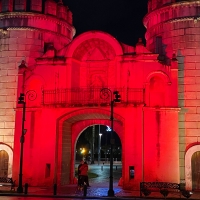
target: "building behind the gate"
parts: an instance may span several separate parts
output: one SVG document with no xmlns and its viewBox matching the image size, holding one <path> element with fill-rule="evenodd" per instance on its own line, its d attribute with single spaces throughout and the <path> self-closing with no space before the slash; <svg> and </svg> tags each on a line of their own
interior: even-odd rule
<svg viewBox="0 0 200 200">
<path fill-rule="evenodd" d="M 113 97 L 113 92 L 117 90 L 121 96 L 121 102 L 114 105 L 114 130 L 119 136 L 122 146 L 122 177 L 120 182 L 124 188 L 129 189 L 139 188 L 139 182 L 146 181 L 186 182 L 186 187 L 190 189 L 197 189 L 198 176 L 195 174 L 198 170 L 197 162 L 199 158 L 198 127 L 199 109 L 198 54 L 200 50 L 198 43 L 200 25 L 197 13 L 199 6 L 199 1 L 161 1 L 151 0 L 148 4 L 148 13 L 144 18 L 144 23 L 147 29 L 146 38 L 148 47 L 145 47 L 140 38 L 134 47 L 122 43 L 107 33 L 95 30 L 83 33 L 74 39 L 75 31 L 70 10 L 60 0 L 58 4 L 52 0 L 40 1 L 29 1 L 2 0 L 0 8 L 0 88 L 0 169 L 0 176 L 9 176 L 18 182 L 20 159 L 20 141 L 21 133 L 25 134 L 23 162 L 23 182 L 33 186 L 51 185 L 55 183 L 62 185 L 73 183 L 74 178 L 75 152 L 76 143 L 79 136 L 88 126 L 100 124 L 110 126 L 110 104 Z M 22 118 L 23 112 L 22 105 L 17 102 L 21 92 L 25 95 L 25 113 L 24 130 L 22 130 L 23 122 Z M 133 168 L 135 172 L 133 177 L 130 172 Z M 108 96 L 102 94 L 103 87 Z"/>
</svg>

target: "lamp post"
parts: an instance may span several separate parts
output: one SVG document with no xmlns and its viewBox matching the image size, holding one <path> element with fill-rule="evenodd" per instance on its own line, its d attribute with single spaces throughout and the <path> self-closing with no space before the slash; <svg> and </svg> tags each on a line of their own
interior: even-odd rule
<svg viewBox="0 0 200 200">
<path fill-rule="evenodd" d="M 98 150 L 99 148 L 98 155 L 98 166 L 101 160 L 101 139 L 102 133 L 99 133 L 99 146 Z"/>
<path fill-rule="evenodd" d="M 106 151 L 105 158 L 106 163 L 107 161 L 107 151 L 108 153 L 107 144 L 107 133 L 106 136 L 106 142 L 105 146 L 106 148 L 105 153 Z M 108 125 L 106 131 L 109 132 L 111 132 L 111 129 Z"/>
<path fill-rule="evenodd" d="M 22 175 L 23 165 L 23 155 L 24 141 L 24 137 L 26 133 L 27 130 L 24 127 L 25 120 L 26 106 L 26 101 L 25 99 L 27 94 L 28 94 L 28 99 L 31 101 L 35 100 L 37 96 L 36 92 L 34 90 L 30 90 L 26 92 L 26 94 L 22 93 L 20 93 L 20 97 L 18 99 L 18 104 L 22 104 L 23 105 L 22 110 L 23 108 L 22 113 L 22 127 L 20 141 L 21 145 L 20 146 L 20 161 L 19 178 L 19 182 L 17 190 L 18 193 L 23 193 L 22 177 L 23 173 Z"/>
<path fill-rule="evenodd" d="M 94 145 L 95 131 L 95 125 L 93 125 L 92 128 L 92 142 L 91 155 L 91 164 L 94 164 Z"/>
<path fill-rule="evenodd" d="M 101 88 L 100 94 L 101 98 L 106 100 L 110 98 L 110 104 L 111 116 L 110 114 L 111 127 L 110 144 L 110 175 L 109 186 L 108 195 L 109 197 L 113 197 L 114 196 L 113 183 L 113 147 L 114 143 L 113 132 L 113 126 L 114 122 L 113 113 L 114 102 L 118 102 L 122 101 L 119 99 L 121 98 L 118 91 L 116 91 L 112 92 L 109 88 L 103 88 L 102 90 Z M 113 96 L 114 94 L 114 98 Z"/>
<path fill-rule="evenodd" d="M 24 93 L 21 93 L 19 98 L 18 99 L 18 104 L 22 104 L 23 105 L 22 118 L 22 131 L 20 139 L 21 146 L 20 149 L 20 163 L 19 178 L 19 184 L 17 190 L 18 193 L 23 193 L 22 179 L 22 175 L 23 161 L 23 152 L 24 140 L 24 136 L 26 132 L 26 129 L 24 129 L 25 115 L 26 106 L 25 97 Z"/>
</svg>

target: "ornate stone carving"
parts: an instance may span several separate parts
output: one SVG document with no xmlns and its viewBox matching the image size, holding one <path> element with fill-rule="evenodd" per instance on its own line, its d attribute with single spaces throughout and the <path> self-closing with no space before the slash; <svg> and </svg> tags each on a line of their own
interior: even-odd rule
<svg viewBox="0 0 200 200">
<path fill-rule="evenodd" d="M 95 65 L 90 65 L 89 67 L 88 65 L 87 72 L 87 86 L 90 87 L 97 88 L 101 88 L 107 86 L 108 74 L 108 66 L 104 65 L 105 66 Z"/>
<path fill-rule="evenodd" d="M 101 39 L 95 38 L 93 39 L 87 40 L 80 44 L 73 54 L 73 57 L 78 60 L 92 61 L 97 60 L 113 60 L 115 56 L 115 52 L 111 45 L 109 44 L 105 41 Z"/>
</svg>

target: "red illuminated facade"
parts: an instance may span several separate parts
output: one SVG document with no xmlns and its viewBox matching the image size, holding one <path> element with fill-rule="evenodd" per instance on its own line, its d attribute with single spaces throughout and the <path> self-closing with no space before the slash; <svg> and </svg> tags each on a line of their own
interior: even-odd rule
<svg viewBox="0 0 200 200">
<path fill-rule="evenodd" d="M 141 40 L 133 47 L 122 43 L 107 33 L 99 31 L 91 31 L 84 33 L 73 39 L 75 32 L 72 22 L 72 15 L 68 8 L 60 0 L 58 4 L 51 0 L 33 2 L 28 6 L 25 0 L 19 3 L 8 0 L 1 1 L 0 26 L 1 55 L 0 60 L 1 71 L 0 110 L 2 117 L 0 123 L 1 132 L 0 155 L 2 159 L 8 159 L 8 169 L 4 172 L 17 181 L 19 176 L 20 138 L 22 130 L 22 107 L 16 101 L 21 93 L 25 93 L 26 109 L 25 127 L 27 131 L 25 135 L 23 171 L 23 182 L 33 186 L 51 185 L 55 183 L 62 185 L 73 183 L 74 178 L 75 152 L 76 143 L 79 136 L 88 126 L 97 125 L 110 125 L 110 100 L 100 99 L 100 92 L 101 88 L 108 88 L 112 91 L 118 90 L 121 96 L 121 103 L 115 104 L 114 111 L 114 129 L 122 142 L 122 177 L 120 182 L 125 189 L 137 189 L 141 181 L 150 181 L 185 182 L 188 188 L 196 187 L 193 171 L 197 170 L 195 163 L 198 158 L 199 145 L 198 140 L 198 104 L 198 57 L 199 47 L 196 41 L 199 36 L 192 32 L 198 30 L 199 22 L 195 15 L 199 5 L 198 1 L 189 1 L 193 10 L 187 1 L 181 2 L 162 1 L 159 5 L 156 0 L 149 1 L 148 13 L 144 18 L 144 23 L 147 29 L 146 37 L 147 47 L 143 45 Z M 135 173 L 134 178 L 130 178 L 130 167 L 134 167 Z M 182 15 L 181 9 L 189 9 L 187 17 Z M 189 48 L 189 44 L 194 46 Z"/>
</svg>

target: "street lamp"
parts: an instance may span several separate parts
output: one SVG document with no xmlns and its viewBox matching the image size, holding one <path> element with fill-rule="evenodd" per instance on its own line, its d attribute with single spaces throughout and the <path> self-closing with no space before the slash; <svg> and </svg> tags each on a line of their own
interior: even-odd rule
<svg viewBox="0 0 200 200">
<path fill-rule="evenodd" d="M 103 88 L 102 90 L 101 88 L 100 94 L 101 98 L 106 100 L 110 98 L 111 114 L 110 118 L 111 124 L 110 146 L 110 176 L 109 185 L 108 196 L 112 197 L 114 196 L 113 183 L 113 146 L 114 142 L 113 135 L 113 123 L 114 119 L 113 116 L 113 112 L 114 102 L 120 102 L 121 100 L 120 101 L 121 96 L 120 96 L 118 91 L 116 91 L 112 92 L 109 88 Z"/>
<path fill-rule="evenodd" d="M 23 108 L 22 113 L 22 130 L 20 140 L 21 145 L 20 148 L 20 159 L 19 180 L 19 184 L 17 190 L 18 193 L 23 193 L 22 178 L 23 161 L 23 153 L 24 141 L 24 137 L 26 133 L 27 130 L 24 127 L 25 120 L 26 106 L 26 101 L 25 99 L 27 94 L 28 94 L 28 99 L 31 101 L 35 100 L 37 96 L 35 92 L 36 91 L 30 90 L 26 92 L 26 94 L 22 93 L 20 93 L 20 97 L 18 99 L 18 104 L 22 104 L 23 105 L 22 110 Z"/>
<path fill-rule="evenodd" d="M 98 166 L 101 160 L 101 139 L 102 133 L 99 133 L 99 143 L 98 150 L 99 148 L 98 155 Z"/>
<path fill-rule="evenodd" d="M 20 139 L 21 146 L 20 149 L 20 163 L 19 178 L 19 184 L 17 190 L 18 193 L 23 193 L 22 179 L 22 175 L 23 161 L 23 150 L 24 140 L 24 136 L 26 132 L 26 129 L 24 129 L 25 115 L 26 106 L 25 97 L 24 93 L 21 93 L 19 98 L 18 99 L 18 104 L 22 104 L 23 105 L 22 118 L 22 131 Z"/>
</svg>

